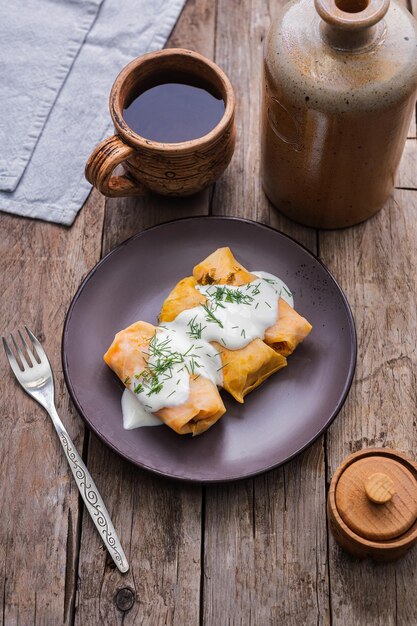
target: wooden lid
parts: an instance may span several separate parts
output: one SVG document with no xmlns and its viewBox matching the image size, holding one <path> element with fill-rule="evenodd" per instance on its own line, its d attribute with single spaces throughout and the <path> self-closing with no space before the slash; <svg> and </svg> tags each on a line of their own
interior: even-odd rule
<svg viewBox="0 0 417 626">
<path fill-rule="evenodd" d="M 339 477 L 335 492 L 336 507 L 342 519 L 351 530 L 365 539 L 376 541 L 384 541 L 402 536 L 417 520 L 417 482 L 415 477 L 403 462 L 400 455 L 397 460 L 375 452 L 375 455 L 359 459 L 349 464 Z"/>
</svg>

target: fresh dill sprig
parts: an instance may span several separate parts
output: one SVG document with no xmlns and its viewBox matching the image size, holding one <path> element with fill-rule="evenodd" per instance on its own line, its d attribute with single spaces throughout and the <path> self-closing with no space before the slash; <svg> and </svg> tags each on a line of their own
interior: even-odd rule
<svg viewBox="0 0 417 626">
<path fill-rule="evenodd" d="M 144 388 L 142 383 L 139 383 L 139 384 L 135 386 L 133 390 L 135 394 L 136 394 L 140 393 L 143 389 Z"/>
<path fill-rule="evenodd" d="M 203 330 L 207 327 L 206 326 L 202 326 L 202 324 L 196 321 L 197 317 L 197 315 L 192 319 L 190 320 L 188 324 L 189 330 L 187 330 L 187 333 L 191 338 L 196 339 L 201 339 Z"/>
<path fill-rule="evenodd" d="M 187 372 L 188 370 L 190 374 L 195 375 L 195 372 L 196 368 L 200 368 L 202 366 L 194 359 L 196 358 L 191 358 L 190 362 L 189 363 L 189 368 L 186 364 Z"/>
<path fill-rule="evenodd" d="M 219 307 L 224 308 L 222 302 L 231 303 L 244 304 L 249 305 L 253 300 L 252 296 L 243 292 L 241 288 L 231 289 L 226 286 L 217 286 L 214 288 L 206 292 L 208 298 L 215 308 Z M 254 286 L 250 283 L 247 286 L 246 290 Z"/>
<path fill-rule="evenodd" d="M 147 368 L 137 377 L 141 379 L 134 389 L 135 394 L 144 393 L 148 396 L 159 393 L 163 388 L 164 382 L 172 377 L 173 373 L 173 365 L 180 364 L 185 360 L 181 353 L 172 350 L 171 345 L 171 339 L 168 337 L 159 341 L 156 331 L 151 338 L 148 345 L 147 360 Z"/>
<path fill-rule="evenodd" d="M 183 352 L 179 351 L 172 342 L 174 337 L 167 333 L 161 333 L 157 329 L 142 352 L 146 364 L 144 370 L 139 374 L 133 375 L 137 382 L 133 388 L 135 393 L 149 396 L 160 393 L 167 382 L 175 376 L 174 385 L 179 385 L 185 372 L 195 377 L 199 376 L 204 364 L 200 360 L 205 343 L 202 339 L 209 324 L 216 324 L 222 329 L 226 328 L 219 312 L 221 308 L 226 309 L 228 304 L 251 305 L 255 310 L 262 303 L 263 297 L 262 286 L 264 281 L 271 284 L 279 282 L 271 278 L 252 281 L 245 285 L 238 287 L 211 284 L 205 291 L 206 301 L 189 321 L 186 328 L 182 330 L 192 340 L 196 340 L 195 344 L 189 341 L 188 348 Z M 246 339 L 246 329 L 239 324 L 231 328 L 241 330 L 240 336 Z M 221 337 L 217 340 L 227 348 L 227 342 Z M 283 285 L 282 288 L 289 297 L 293 294 Z M 221 351 L 213 355 L 206 353 L 207 357 L 218 356 L 225 353 Z M 126 377 L 125 385 L 130 385 L 130 378 Z M 272 308 L 268 301 L 264 300 L 265 305 Z M 175 330 L 167 327 L 161 327 L 168 331 Z M 239 320 L 231 319 L 232 323 Z M 168 397 L 172 396 L 174 392 L 171 392 Z M 225 363 L 218 371 L 224 368 Z"/>
<path fill-rule="evenodd" d="M 281 288 L 286 292 L 289 297 L 293 297 L 294 294 L 284 286 Z"/>
<path fill-rule="evenodd" d="M 213 323 L 217 323 L 221 328 L 223 328 L 223 324 L 222 323 L 214 314 L 212 310 L 209 306 L 208 304 L 204 304 L 200 305 L 202 306 L 206 313 L 206 321 Z"/>
<path fill-rule="evenodd" d="M 164 387 L 164 384 L 175 375 L 185 370 L 191 375 L 195 376 L 197 372 L 202 366 L 200 362 L 200 354 L 192 351 L 198 347 L 194 343 L 190 345 L 186 351 L 182 353 L 172 348 L 171 337 L 160 338 L 156 331 L 149 342 L 146 354 L 146 368 L 138 375 L 134 377 L 140 379 L 138 383 L 133 389 L 136 394 L 143 394 L 149 396 L 160 393 Z M 176 385 L 181 382 L 181 378 L 177 378 Z M 168 397 L 170 397 L 175 392 L 171 392 Z M 174 368 L 179 365 L 180 369 Z"/>
<path fill-rule="evenodd" d="M 249 305 L 253 302 L 253 298 L 251 295 L 244 293 L 241 289 L 237 289 L 232 291 L 228 289 L 228 293 L 226 297 L 226 302 L 233 302 L 239 304 Z"/>
<path fill-rule="evenodd" d="M 158 383 L 151 386 L 147 394 L 146 394 L 148 397 L 152 395 L 153 394 L 158 394 L 163 388 L 163 383 Z"/>
</svg>

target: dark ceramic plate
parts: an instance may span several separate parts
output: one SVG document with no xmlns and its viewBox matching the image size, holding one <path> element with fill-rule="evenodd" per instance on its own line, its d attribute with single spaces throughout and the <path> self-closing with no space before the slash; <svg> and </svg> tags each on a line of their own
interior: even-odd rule
<svg viewBox="0 0 417 626">
<path fill-rule="evenodd" d="M 66 381 L 73 401 L 90 428 L 108 445 L 122 456 L 139 466 L 164 476 L 188 481 L 207 482 L 228 481 L 256 475 L 286 462 L 307 447 L 328 427 L 339 411 L 350 388 L 356 361 L 356 336 L 353 318 L 345 296 L 334 279 L 320 261 L 298 243 L 281 233 L 253 222 L 232 218 L 198 217 L 170 222 L 142 232 L 121 244 L 100 261 L 83 282 L 73 300 L 66 318 L 63 337 L 63 364 Z M 267 271 L 282 277 L 294 293 L 295 309 L 312 323 L 313 331 L 288 360 L 288 366 L 247 397 L 243 406 L 224 395 L 227 412 L 216 425 L 199 437 L 179 436 L 167 427 L 148 427 L 127 431 L 123 429 L 120 403 L 123 386 L 104 363 L 102 356 L 119 330 L 140 319 L 155 323 L 163 300 L 179 279 L 191 274 L 193 266 L 217 248 L 229 245 L 239 261 L 249 269 Z"/>
</svg>

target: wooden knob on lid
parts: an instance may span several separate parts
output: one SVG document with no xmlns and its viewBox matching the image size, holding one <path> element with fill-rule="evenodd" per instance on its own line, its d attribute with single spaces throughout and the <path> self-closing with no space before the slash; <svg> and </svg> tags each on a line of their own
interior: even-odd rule
<svg viewBox="0 0 417 626">
<path fill-rule="evenodd" d="M 383 504 L 389 501 L 395 493 L 394 481 L 387 474 L 380 472 L 372 473 L 366 480 L 364 486 L 367 497 L 373 502 L 377 504 Z"/>
<path fill-rule="evenodd" d="M 331 526 L 336 538 L 345 549 L 359 557 L 371 556 L 382 559 L 396 558 L 402 554 L 417 541 L 417 465 L 401 453 L 387 449 L 367 449 L 351 455 L 340 466 L 333 477 L 329 492 L 328 507 Z"/>
</svg>

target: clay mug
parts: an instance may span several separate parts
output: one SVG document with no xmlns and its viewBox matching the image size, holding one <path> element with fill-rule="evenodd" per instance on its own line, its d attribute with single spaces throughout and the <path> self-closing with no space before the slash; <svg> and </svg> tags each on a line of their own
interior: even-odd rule
<svg viewBox="0 0 417 626">
<path fill-rule="evenodd" d="M 133 60 L 120 72 L 113 85 L 110 95 L 110 112 L 116 132 L 97 146 L 87 161 L 85 173 L 87 180 L 106 196 L 114 197 L 143 195 L 148 190 L 164 195 L 183 196 L 195 193 L 213 183 L 227 167 L 234 151 L 236 131 L 234 122 L 235 110 L 235 97 L 230 81 L 222 70 L 214 63 L 196 52 L 178 48 L 149 53 Z M 206 88 L 223 99 L 225 106 L 224 114 L 218 124 L 207 134 L 196 139 L 177 143 L 161 143 L 144 138 L 134 132 L 127 124 L 123 117 L 123 109 L 140 93 L 153 86 L 167 82 L 187 82 Z M 119 164 L 123 164 L 125 175 L 114 175 L 113 171 Z"/>
</svg>

